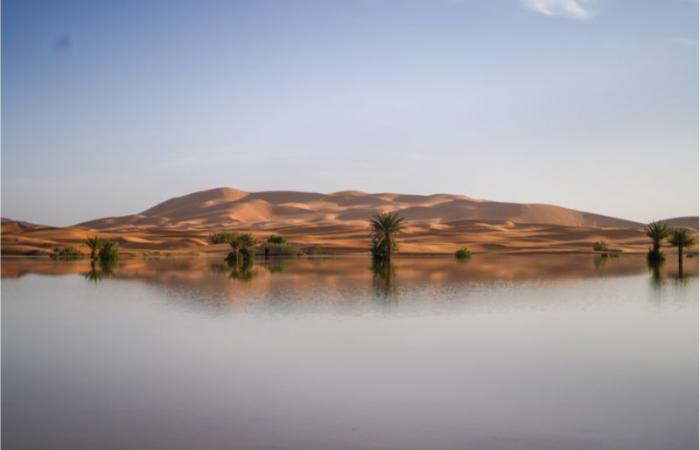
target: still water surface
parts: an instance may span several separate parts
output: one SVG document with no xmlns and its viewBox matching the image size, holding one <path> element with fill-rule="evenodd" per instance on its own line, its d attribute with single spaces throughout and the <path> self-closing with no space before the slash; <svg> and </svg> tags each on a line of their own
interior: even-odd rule
<svg viewBox="0 0 700 450">
<path fill-rule="evenodd" d="M 448 259 L 398 259 L 393 268 L 374 273 L 365 259 L 277 261 L 236 272 L 215 259 L 124 260 L 117 268 L 91 269 L 87 261 L 2 260 L 2 444 L 5 449 L 534 449 L 635 449 L 687 450 L 698 447 L 698 259 L 688 259 L 681 279 L 673 260 L 657 271 L 650 271 L 642 258 L 628 256 L 607 260 L 586 256 L 476 257 L 465 264 Z"/>
</svg>

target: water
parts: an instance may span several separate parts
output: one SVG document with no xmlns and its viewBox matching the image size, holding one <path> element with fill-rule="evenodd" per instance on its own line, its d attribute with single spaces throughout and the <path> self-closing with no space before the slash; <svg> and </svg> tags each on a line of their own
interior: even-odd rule
<svg viewBox="0 0 700 450">
<path fill-rule="evenodd" d="M 367 260 L 358 258 L 257 264 L 249 271 L 232 271 L 216 259 L 125 260 L 117 267 L 92 270 L 86 261 L 2 260 L 2 443 L 4 449 L 516 449 L 665 449 L 690 449 L 698 447 L 698 259 L 688 259 L 681 279 L 672 260 L 654 274 L 641 258 L 626 256 L 604 260 L 586 256 L 476 257 L 465 264 L 448 259 L 398 259 L 393 269 L 373 273 Z"/>
</svg>

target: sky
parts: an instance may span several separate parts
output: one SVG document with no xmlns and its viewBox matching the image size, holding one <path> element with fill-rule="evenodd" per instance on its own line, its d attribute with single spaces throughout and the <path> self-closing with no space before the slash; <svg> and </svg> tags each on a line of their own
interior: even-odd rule
<svg viewBox="0 0 700 450">
<path fill-rule="evenodd" d="M 2 216 L 43 224 L 68 225 L 95 218 L 136 213 L 169 198 L 211 188 L 229 186 L 248 191 L 274 190 L 395 192 L 425 194 L 447 192 L 500 201 L 547 203 L 644 222 L 698 213 L 698 0 L 229 0 L 73 1 L 3 0 L 2 5 Z"/>
</svg>

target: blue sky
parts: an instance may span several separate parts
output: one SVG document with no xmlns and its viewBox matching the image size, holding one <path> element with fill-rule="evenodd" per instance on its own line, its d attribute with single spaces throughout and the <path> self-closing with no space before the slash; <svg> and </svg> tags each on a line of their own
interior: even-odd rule
<svg viewBox="0 0 700 450">
<path fill-rule="evenodd" d="M 642 221 L 698 213 L 698 2 L 686 0 L 541 0 L 147 1 L 2 1 L 2 216 L 62 226 L 97 217 L 135 213 L 168 198 L 207 188 L 230 186 L 245 190 L 304 190 L 326 192 L 348 189 L 418 193 L 449 192 L 502 201 L 550 203 Z"/>
</svg>

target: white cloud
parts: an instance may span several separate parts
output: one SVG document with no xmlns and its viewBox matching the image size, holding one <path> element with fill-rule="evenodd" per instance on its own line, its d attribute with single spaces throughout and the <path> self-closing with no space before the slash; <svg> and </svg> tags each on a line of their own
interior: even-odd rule
<svg viewBox="0 0 700 450">
<path fill-rule="evenodd" d="M 590 19 L 595 15 L 589 4 L 590 0 L 525 0 L 526 7 L 531 10 L 547 16 L 557 16 L 575 19 L 584 20 Z"/>
</svg>

